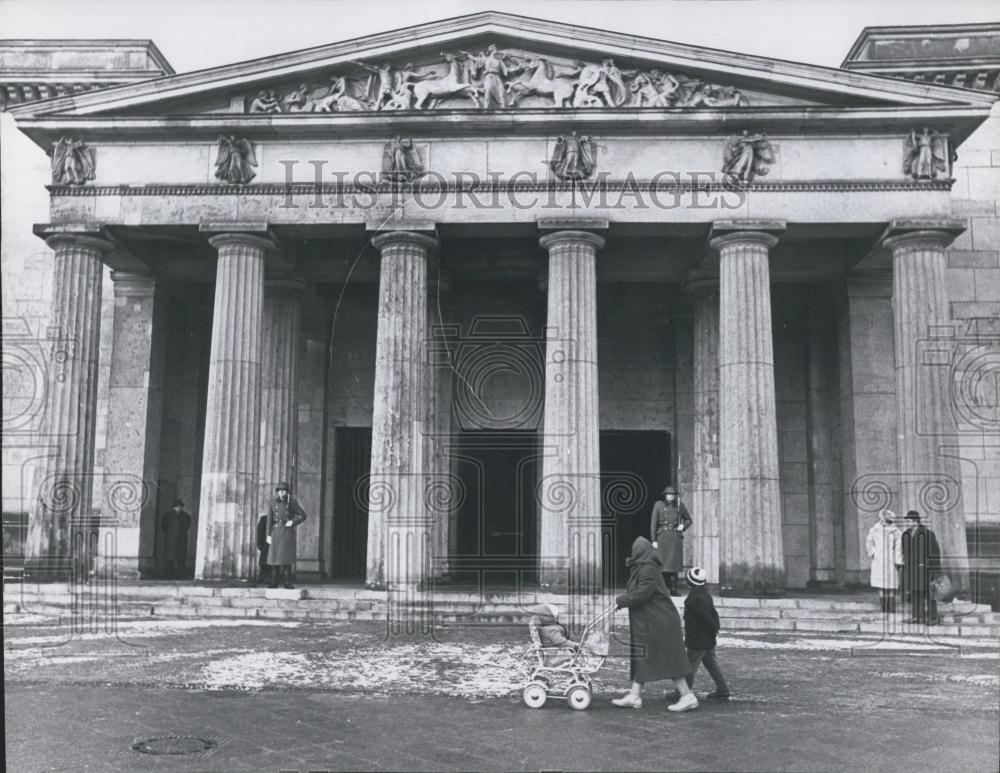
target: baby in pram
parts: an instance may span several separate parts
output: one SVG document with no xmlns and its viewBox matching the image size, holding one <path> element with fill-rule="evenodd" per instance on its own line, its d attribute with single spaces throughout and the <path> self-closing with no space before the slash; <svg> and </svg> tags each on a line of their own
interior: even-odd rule
<svg viewBox="0 0 1000 773">
<path fill-rule="evenodd" d="M 568 638 L 566 628 L 558 622 L 560 611 L 554 604 L 540 604 L 525 609 L 531 614 L 538 633 L 541 646 L 543 650 L 544 662 L 545 666 L 559 666 L 572 660 L 572 656 L 579 649 L 580 644 Z"/>
</svg>

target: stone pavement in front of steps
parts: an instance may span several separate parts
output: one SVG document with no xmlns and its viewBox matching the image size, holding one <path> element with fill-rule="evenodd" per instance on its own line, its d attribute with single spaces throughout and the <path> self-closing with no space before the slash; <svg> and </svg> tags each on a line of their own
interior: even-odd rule
<svg viewBox="0 0 1000 773">
<path fill-rule="evenodd" d="M 165 618 L 216 618 L 318 621 L 386 621 L 396 617 L 440 627 L 487 626 L 522 626 L 528 619 L 527 606 L 551 602 L 565 611 L 565 623 L 578 626 L 613 601 L 613 592 L 604 597 L 575 597 L 532 590 L 451 588 L 393 594 L 349 584 L 308 584 L 291 590 L 254 587 L 247 583 L 209 583 L 185 581 L 119 582 L 112 584 L 96 581 L 86 584 L 48 583 L 6 583 L 4 589 L 4 614 L 30 614 L 45 617 L 97 621 L 102 619 Z M 791 592 L 780 598 L 713 596 L 725 630 L 846 635 L 953 638 L 968 641 L 1000 642 L 1000 615 L 985 605 L 958 600 L 939 606 L 940 624 L 932 627 L 907 622 L 909 609 L 901 605 L 895 614 L 883 615 L 873 592 L 811 594 Z M 627 627 L 627 611 L 618 611 L 615 624 Z M 682 608 L 684 596 L 673 599 Z"/>
</svg>

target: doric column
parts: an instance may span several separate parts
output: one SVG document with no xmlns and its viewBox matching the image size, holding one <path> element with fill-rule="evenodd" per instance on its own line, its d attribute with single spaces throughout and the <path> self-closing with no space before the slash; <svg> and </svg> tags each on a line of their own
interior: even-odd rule
<svg viewBox="0 0 1000 773">
<path fill-rule="evenodd" d="M 563 230 L 541 236 L 540 245 L 549 252 L 546 342 L 543 458 L 540 485 L 540 581 L 543 588 L 580 593 L 598 591 L 601 581 L 599 418 L 596 307 L 596 254 L 604 245 L 604 238 L 588 231 Z"/>
<path fill-rule="evenodd" d="M 155 546 L 157 523 L 156 489 L 159 478 L 159 467 L 166 330 L 166 304 L 158 282 L 152 275 L 112 271 L 115 298 L 105 459 L 105 503 L 100 550 L 113 546 L 113 555 L 101 556 L 119 579 L 135 578 L 155 568 Z"/>
<path fill-rule="evenodd" d="M 879 273 L 852 274 L 845 278 L 843 303 L 838 322 L 838 365 L 840 390 L 839 431 L 842 520 L 834 534 L 843 554 L 842 563 L 838 565 L 838 578 L 848 585 L 868 585 L 869 561 L 864 542 L 880 508 L 892 506 L 898 486 L 896 441 L 895 374 L 887 364 L 893 360 L 891 292 L 891 281 L 888 275 Z"/>
<path fill-rule="evenodd" d="M 452 473 L 452 376 L 449 341 L 446 327 L 449 316 L 451 287 L 447 276 L 438 268 L 428 280 L 428 366 L 426 370 L 428 405 L 425 454 L 428 477 L 427 503 L 431 526 L 431 572 L 434 577 L 443 578 L 449 573 L 453 541 L 452 530 L 459 494 L 457 480 Z"/>
<path fill-rule="evenodd" d="M 952 354 L 955 347 L 945 284 L 946 248 L 966 228 L 963 221 L 948 220 L 939 223 L 906 221 L 891 223 L 882 244 L 891 251 L 893 264 L 893 312 L 895 339 L 896 394 L 901 511 L 916 509 L 938 536 L 943 556 L 964 562 L 968 555 L 961 491 L 961 472 L 956 455 L 945 451 L 946 444 L 957 445 L 957 427 L 949 402 Z M 953 566 L 948 573 L 961 589 L 968 588 L 968 573 Z"/>
<path fill-rule="evenodd" d="M 72 527 L 89 517 L 91 508 L 96 414 L 101 297 L 102 257 L 111 247 L 110 243 L 93 235 L 50 232 L 45 241 L 54 252 L 53 294 L 48 336 L 50 344 L 45 403 L 40 442 L 52 448 L 37 480 L 35 510 L 30 519 L 26 544 L 26 572 L 39 579 L 69 577 L 74 557 L 86 563 L 87 558 L 73 547 Z"/>
<path fill-rule="evenodd" d="M 837 503 L 836 482 L 838 478 L 834 453 L 834 435 L 837 427 L 839 388 L 836 356 L 838 328 L 834 305 L 828 287 L 812 296 L 808 316 L 808 353 L 806 406 L 807 454 L 809 492 L 810 580 L 814 583 L 830 584 L 838 580 L 838 558 L 843 556 L 843 546 L 838 533 L 843 534 L 842 510 Z"/>
<path fill-rule="evenodd" d="M 270 240 L 246 233 L 232 232 L 214 235 L 208 240 L 218 252 L 202 468 L 196 572 L 197 579 L 228 579 L 249 577 L 252 572 L 255 522 L 258 511 L 258 490 L 261 387 L 262 383 L 261 348 L 265 255 L 274 245 Z"/>
<path fill-rule="evenodd" d="M 294 277 L 270 277 L 265 279 L 262 340 L 262 368 L 259 505 L 265 506 L 273 499 L 275 486 L 282 481 L 288 481 L 295 489 L 298 415 L 299 350 L 302 295 L 307 286 L 301 279 Z"/>
<path fill-rule="evenodd" d="M 778 241 L 769 231 L 783 228 L 774 224 L 761 224 L 766 230 L 741 230 L 740 226 L 715 229 L 718 235 L 709 242 L 720 254 L 720 385 L 720 520 L 721 552 L 720 581 L 723 587 L 738 591 L 771 592 L 785 587 L 778 457 L 769 272 L 769 251 Z"/>
<path fill-rule="evenodd" d="M 719 438 L 719 329 L 720 320 L 719 277 L 713 275 L 693 275 L 684 286 L 693 300 L 694 404 L 693 466 L 694 470 L 692 507 L 695 524 L 691 534 L 693 545 L 693 562 L 706 570 L 709 584 L 719 583 L 720 544 L 719 529 L 719 489 L 720 485 Z"/>
<path fill-rule="evenodd" d="M 387 586 L 391 590 L 416 586 L 427 577 L 430 549 L 429 525 L 426 494 L 425 425 L 428 399 L 426 388 L 427 300 L 427 262 L 430 252 L 438 246 L 435 238 L 410 231 L 393 231 L 377 234 L 371 241 L 381 254 L 369 507 L 367 585 L 374 587 Z"/>
</svg>

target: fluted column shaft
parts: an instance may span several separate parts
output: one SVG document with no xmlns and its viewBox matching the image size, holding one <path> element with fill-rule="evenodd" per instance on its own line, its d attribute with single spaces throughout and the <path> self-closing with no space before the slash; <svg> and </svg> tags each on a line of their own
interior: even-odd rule
<svg viewBox="0 0 1000 773">
<path fill-rule="evenodd" d="M 429 521 L 425 495 L 427 485 L 425 426 L 427 414 L 426 348 L 427 340 L 427 259 L 437 240 L 418 233 L 401 231 L 378 234 L 371 241 L 381 254 L 369 506 L 368 550 L 366 579 L 369 586 L 395 588 L 414 586 L 428 577 L 430 544 Z"/>
<path fill-rule="evenodd" d="M 450 291 L 445 279 L 436 276 L 429 283 L 428 312 L 428 338 L 430 350 L 425 376 L 427 380 L 428 407 L 425 451 L 429 486 L 427 500 L 431 525 L 431 546 L 432 560 L 431 571 L 434 577 L 443 577 L 449 573 L 453 539 L 452 528 L 459 491 L 457 481 L 451 473 L 452 461 L 451 445 L 452 435 L 451 405 L 452 399 L 452 373 L 450 365 L 450 353 L 444 328 L 448 307 L 445 297 Z"/>
<path fill-rule="evenodd" d="M 714 238 L 711 245 L 720 252 L 720 500 L 719 505 L 721 544 L 720 581 L 723 587 L 741 591 L 767 592 L 784 588 L 784 571 L 778 457 L 768 251 L 778 242 L 775 236 L 763 232 L 743 231 Z"/>
<path fill-rule="evenodd" d="M 544 235 L 539 242 L 549 253 L 547 307 L 543 459 L 540 486 L 540 579 L 542 587 L 579 593 L 596 591 L 601 584 L 599 417 L 596 306 L 596 255 L 605 244 L 602 237 L 589 232 L 568 230 Z"/>
<path fill-rule="evenodd" d="M 298 419 L 299 345 L 301 322 L 301 297 L 306 285 L 299 281 L 287 279 L 267 279 L 265 283 L 263 309 L 261 427 L 260 444 L 260 490 L 258 501 L 261 505 L 269 504 L 274 495 L 274 488 L 279 482 L 287 481 L 295 488 Z"/>
<path fill-rule="evenodd" d="M 37 479 L 35 510 L 30 519 L 25 549 L 27 572 L 38 578 L 68 576 L 73 557 L 86 561 L 85 555 L 74 555 L 71 530 L 74 522 L 89 515 L 91 508 L 97 401 L 98 353 L 100 326 L 102 257 L 112 246 L 102 239 L 72 234 L 51 235 L 45 242 L 54 250 L 53 296 L 48 337 L 50 342 L 46 387 L 45 410 L 41 427 L 41 443 L 54 446 Z M 88 549 L 81 543 L 80 551 Z"/>
<path fill-rule="evenodd" d="M 156 488 L 158 483 L 162 416 L 162 393 L 165 347 L 165 301 L 153 276 L 112 271 L 115 301 L 111 358 L 105 466 L 105 515 L 99 549 L 113 548 L 113 555 L 102 555 L 106 569 L 112 569 L 118 579 L 135 578 L 155 568 L 155 546 L 157 529 Z"/>
<path fill-rule="evenodd" d="M 961 472 L 958 459 L 943 448 L 957 440 L 957 428 L 949 403 L 951 373 L 948 364 L 953 348 L 948 301 L 945 284 L 946 248 L 955 237 L 951 232 L 927 230 L 911 232 L 886 239 L 884 244 L 893 254 L 893 307 L 896 371 L 896 399 L 899 439 L 898 446 L 901 510 L 916 509 L 937 534 L 944 557 L 967 559 L 968 551 L 961 495 Z M 948 571 L 953 582 L 963 589 L 968 588 L 968 572 L 951 566 Z"/>
<path fill-rule="evenodd" d="M 694 454 L 693 515 L 696 527 L 692 530 L 693 546 L 693 562 L 706 571 L 709 583 L 719 583 L 720 546 L 719 527 L 719 338 L 720 309 L 718 279 L 703 279 L 689 285 L 688 289 L 693 297 L 694 313 L 693 328 L 694 340 Z"/>
<path fill-rule="evenodd" d="M 252 571 L 258 487 L 261 389 L 262 381 L 261 348 L 265 254 L 273 245 L 268 240 L 246 234 L 228 233 L 213 236 L 209 241 L 218 251 L 202 469 L 196 571 L 197 579 L 228 579 L 249 577 Z"/>
</svg>

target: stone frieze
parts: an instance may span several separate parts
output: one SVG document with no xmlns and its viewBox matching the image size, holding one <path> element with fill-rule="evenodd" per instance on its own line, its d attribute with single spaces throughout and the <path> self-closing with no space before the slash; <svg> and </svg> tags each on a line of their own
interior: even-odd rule
<svg viewBox="0 0 1000 773">
<path fill-rule="evenodd" d="M 320 79 L 301 82 L 293 86 L 261 89 L 246 97 L 247 113 L 296 113 L 410 111 L 461 108 L 489 110 L 531 107 L 566 108 L 737 108 L 750 105 L 746 96 L 733 86 L 707 82 L 697 78 L 658 69 L 623 69 L 610 57 L 597 64 L 500 49 L 491 43 L 484 51 L 472 52 L 463 50 L 440 53 L 440 62 L 421 65 L 354 61 Z"/>
</svg>

